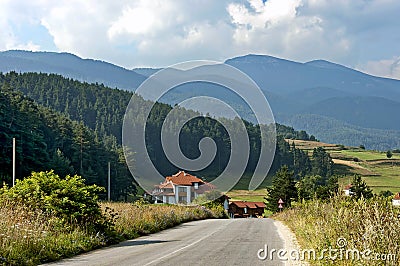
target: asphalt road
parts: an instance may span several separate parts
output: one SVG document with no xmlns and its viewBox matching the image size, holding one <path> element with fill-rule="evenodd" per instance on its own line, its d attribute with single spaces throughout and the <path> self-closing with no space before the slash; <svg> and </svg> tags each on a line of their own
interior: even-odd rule
<svg viewBox="0 0 400 266">
<path fill-rule="evenodd" d="M 153 265 L 264 265 L 284 265 L 278 260 L 260 260 L 257 255 L 258 250 L 264 248 L 266 243 L 269 249 L 273 248 L 278 249 L 283 248 L 283 243 L 278 234 L 272 219 L 254 219 L 207 220 L 191 222 L 154 234 L 123 242 L 119 244 L 47 265 L 118 265 L 125 266 L 138 265 L 142 266 Z"/>
</svg>

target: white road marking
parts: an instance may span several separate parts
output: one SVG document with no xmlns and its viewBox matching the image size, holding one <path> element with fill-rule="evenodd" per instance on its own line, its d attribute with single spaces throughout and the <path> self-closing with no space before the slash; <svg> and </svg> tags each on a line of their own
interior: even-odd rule
<svg viewBox="0 0 400 266">
<path fill-rule="evenodd" d="M 148 266 L 161 260 L 172 255 L 177 253 L 194 245 L 200 242 L 209 237 L 217 232 L 222 230 L 226 225 L 225 226 L 221 226 L 218 230 L 214 231 L 209 234 L 204 236 L 196 241 L 189 244 L 174 251 L 170 253 L 156 259 L 144 265 L 144 266 Z M 232 223 L 233 221 L 229 222 Z M 228 223 L 227 225 L 229 225 Z"/>
</svg>

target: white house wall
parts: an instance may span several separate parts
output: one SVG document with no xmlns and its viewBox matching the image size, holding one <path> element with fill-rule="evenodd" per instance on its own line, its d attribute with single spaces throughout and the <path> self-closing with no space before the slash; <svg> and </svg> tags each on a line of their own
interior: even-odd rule
<svg viewBox="0 0 400 266">
<path fill-rule="evenodd" d="M 175 186 L 174 184 L 175 201 L 177 204 L 179 201 L 179 186 Z"/>
<path fill-rule="evenodd" d="M 188 186 L 190 187 L 186 187 L 187 197 L 187 202 L 188 204 L 191 203 L 191 189 L 190 188 L 192 187 Z"/>
<path fill-rule="evenodd" d="M 175 204 L 176 203 L 175 198 L 174 196 L 169 196 L 169 200 L 168 203 L 173 204 Z"/>
<path fill-rule="evenodd" d="M 400 206 L 400 200 L 397 200 L 393 199 L 392 202 L 393 206 Z"/>
<path fill-rule="evenodd" d="M 191 186 L 184 186 L 174 185 L 175 202 L 176 203 L 180 202 L 179 201 L 179 188 L 184 187 L 182 188 L 186 188 L 186 192 L 187 202 L 188 204 L 191 203 L 192 199 L 191 198 Z"/>
</svg>

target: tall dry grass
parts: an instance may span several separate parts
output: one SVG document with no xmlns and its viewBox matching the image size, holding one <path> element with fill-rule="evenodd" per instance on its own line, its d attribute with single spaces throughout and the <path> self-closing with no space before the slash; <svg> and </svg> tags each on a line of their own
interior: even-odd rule
<svg viewBox="0 0 400 266">
<path fill-rule="evenodd" d="M 99 235 L 91 235 L 83 228 L 78 227 L 72 228 L 60 228 L 54 221 L 53 217 L 44 214 L 38 210 L 33 210 L 25 206 L 16 204 L 12 202 L 4 201 L 0 203 L 0 264 L 7 265 L 36 265 L 43 262 L 51 261 L 66 257 L 96 248 L 105 244 L 103 237 Z"/>
<path fill-rule="evenodd" d="M 370 200 L 361 199 L 357 201 L 352 200 L 348 197 L 342 196 L 333 197 L 329 202 L 323 202 L 316 200 L 299 204 L 291 209 L 287 210 L 275 215 L 274 218 L 282 221 L 288 225 L 296 235 L 302 249 L 314 249 L 319 252 L 330 247 L 334 249 L 340 248 L 337 243 L 338 239 L 345 239 L 346 246 L 342 249 L 347 250 L 371 251 L 371 254 L 358 260 L 356 256 L 332 257 L 331 259 L 326 253 L 325 260 L 311 260 L 310 263 L 317 265 L 400 265 L 400 209 L 392 206 L 391 201 L 387 199 L 376 197 Z M 375 255 L 380 256 L 380 258 L 375 257 Z"/>
<path fill-rule="evenodd" d="M 216 207 L 211 210 L 201 206 L 190 206 L 172 205 L 156 204 L 158 205 L 148 204 L 116 203 L 105 202 L 100 204 L 107 216 L 114 220 L 115 228 L 116 232 L 125 238 L 133 238 L 138 236 L 156 232 L 189 221 L 211 218 L 222 218 L 226 216 L 222 206 L 220 208 Z"/>
<path fill-rule="evenodd" d="M 99 232 L 94 232 L 82 226 L 67 225 L 58 222 L 56 218 L 44 213 L 10 201 L 0 201 L 0 265 L 36 265 L 41 263 L 53 261 L 72 256 L 110 244 L 110 235 Z M 110 220 L 108 230 L 120 241 L 159 231 L 184 222 L 201 219 L 222 217 L 224 213 L 223 209 L 218 209 L 211 210 L 198 206 L 152 205 L 125 203 L 101 203 L 102 211 Z"/>
</svg>

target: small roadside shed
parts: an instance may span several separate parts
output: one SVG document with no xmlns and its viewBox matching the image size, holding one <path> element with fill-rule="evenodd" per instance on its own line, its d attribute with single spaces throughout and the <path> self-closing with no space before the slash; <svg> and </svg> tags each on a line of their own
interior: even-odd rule
<svg viewBox="0 0 400 266">
<path fill-rule="evenodd" d="M 257 202 L 237 201 L 233 201 L 229 203 L 229 208 L 228 212 L 231 218 L 241 218 L 262 217 L 264 210 L 266 206 L 264 202 Z"/>
</svg>

